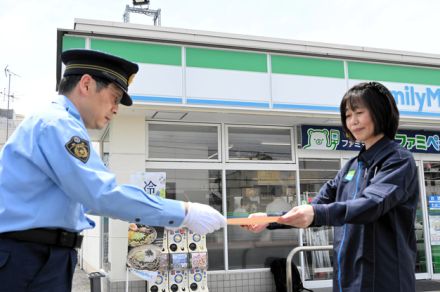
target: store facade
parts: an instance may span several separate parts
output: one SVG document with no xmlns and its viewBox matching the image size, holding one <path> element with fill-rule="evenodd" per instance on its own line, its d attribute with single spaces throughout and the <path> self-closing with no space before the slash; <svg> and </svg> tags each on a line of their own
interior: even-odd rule
<svg viewBox="0 0 440 292">
<path fill-rule="evenodd" d="M 276 213 L 309 201 L 316 194 L 323 183 L 334 177 L 341 166 L 359 150 L 360 145 L 348 142 L 339 125 L 339 102 L 345 91 L 356 83 L 373 80 L 382 82 L 392 91 L 401 113 L 401 122 L 396 140 L 413 152 L 418 165 L 421 190 L 416 222 L 418 250 L 416 273 L 418 279 L 440 279 L 440 56 L 293 41 L 277 39 L 175 29 L 81 19 L 76 20 L 74 30 L 58 30 L 58 57 L 62 50 L 77 48 L 97 49 L 124 57 L 138 63 L 141 68 L 129 90 L 135 103 L 132 107 L 121 107 L 117 117 L 105 131 L 93 133 L 94 138 L 100 142 L 103 158 L 120 183 L 128 183 L 132 174 L 138 172 L 165 172 L 167 197 L 209 204 L 229 217 L 251 212 Z M 301 245 L 311 246 L 332 244 L 331 228 L 321 228 L 266 231 L 254 235 L 232 225 L 228 227 L 207 236 L 210 291 L 275 291 L 268 264 L 273 257 L 286 257 L 290 250 Z M 87 231 L 82 254 L 83 266 L 88 270 L 103 269 L 109 273 L 109 287 L 115 287 L 126 279 L 125 267 L 128 223 L 106 218 L 95 218 L 100 224 L 93 231 Z M 331 285 L 332 257 L 327 251 L 299 254 L 294 261 L 300 266 L 308 287 L 327 287 Z M 58 59 L 57 78 L 61 75 L 62 67 Z"/>
</svg>

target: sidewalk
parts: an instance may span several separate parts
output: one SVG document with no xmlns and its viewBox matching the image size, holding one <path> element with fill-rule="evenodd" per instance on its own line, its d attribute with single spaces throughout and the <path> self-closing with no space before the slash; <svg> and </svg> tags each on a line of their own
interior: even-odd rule
<svg viewBox="0 0 440 292">
<path fill-rule="evenodd" d="M 72 292 L 90 292 L 90 281 L 86 272 L 77 266 L 74 274 L 72 288 Z"/>
<path fill-rule="evenodd" d="M 417 280 L 416 283 L 416 291 L 421 291 L 440 292 L 440 281 L 438 280 Z"/>
<path fill-rule="evenodd" d="M 90 292 L 90 281 L 86 272 L 77 266 L 76 270 L 74 275 L 73 282 L 72 292 Z M 440 280 L 416 280 L 416 292 L 440 292 Z M 323 289 L 312 289 L 316 292 L 331 292 L 333 288 L 325 288 Z M 227 290 L 223 292 L 228 292 Z"/>
<path fill-rule="evenodd" d="M 416 292 L 440 292 L 440 281 L 438 280 L 416 280 Z M 332 288 L 322 288 L 320 289 L 313 289 L 314 292 L 332 292 Z"/>
</svg>

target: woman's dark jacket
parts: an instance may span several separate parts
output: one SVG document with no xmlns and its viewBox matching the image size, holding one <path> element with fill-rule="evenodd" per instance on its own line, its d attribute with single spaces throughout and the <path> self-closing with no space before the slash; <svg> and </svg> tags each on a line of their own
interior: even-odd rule
<svg viewBox="0 0 440 292">
<path fill-rule="evenodd" d="M 342 168 L 334 179 L 327 182 L 312 202 L 315 214 L 313 226 L 334 226 L 333 291 L 343 291 L 408 292 L 415 291 L 415 271 L 416 243 L 414 225 L 419 193 L 419 185 L 416 165 L 411 153 L 392 140 L 384 137 L 367 150 L 362 149 L 358 156 L 352 159 Z"/>
</svg>

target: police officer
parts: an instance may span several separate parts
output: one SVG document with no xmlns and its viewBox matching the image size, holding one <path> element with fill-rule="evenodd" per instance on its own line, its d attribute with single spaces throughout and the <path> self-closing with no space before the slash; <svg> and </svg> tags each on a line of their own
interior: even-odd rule
<svg viewBox="0 0 440 292">
<path fill-rule="evenodd" d="M 76 263 L 76 248 L 80 247 L 82 238 L 79 234 L 82 230 L 95 227 L 95 223 L 84 214 L 86 210 L 100 215 L 153 226 L 177 227 L 185 226 L 197 233 L 206 234 L 225 226 L 226 220 L 219 212 L 207 205 L 171 200 L 148 195 L 141 189 L 131 185 L 118 185 L 114 175 L 110 173 L 92 147 L 87 129 L 103 129 L 118 111 L 119 104 L 129 106 L 133 103 L 127 92 L 130 83 L 138 69 L 138 65 L 118 57 L 93 50 L 68 50 L 60 55 L 65 67 L 64 75 L 59 85 L 59 96 L 43 111 L 27 117 L 14 132 L 0 153 L 0 291 L 16 292 L 27 291 L 61 292 L 71 291 L 72 279 Z"/>
</svg>

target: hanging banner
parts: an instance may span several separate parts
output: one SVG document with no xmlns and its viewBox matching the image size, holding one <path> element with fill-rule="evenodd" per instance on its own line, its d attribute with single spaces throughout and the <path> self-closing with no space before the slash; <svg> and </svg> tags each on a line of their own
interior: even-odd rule
<svg viewBox="0 0 440 292">
<path fill-rule="evenodd" d="M 130 223 L 128 233 L 128 245 L 127 266 L 130 272 L 147 281 L 154 282 L 161 270 L 167 270 L 168 264 L 168 253 L 163 252 L 166 245 L 166 235 L 163 227 L 155 227 L 134 223 Z M 165 198 L 166 172 L 156 172 L 154 173 L 137 173 L 131 176 L 131 183 L 143 189 L 148 195 L 159 196 Z"/>
<path fill-rule="evenodd" d="M 436 215 L 430 215 L 429 217 L 430 235 L 431 241 L 431 245 L 440 245 L 440 216 Z"/>
<path fill-rule="evenodd" d="M 325 126 L 305 125 L 301 125 L 301 141 L 303 149 L 322 150 L 330 150 L 359 151 L 363 147 L 361 143 L 350 141 L 346 136 L 341 127 L 332 126 L 332 127 Z M 405 148 L 412 152 L 423 153 L 429 153 L 440 154 L 440 132 L 436 132 L 419 130 L 399 130 L 395 137 L 395 141 Z"/>
</svg>

